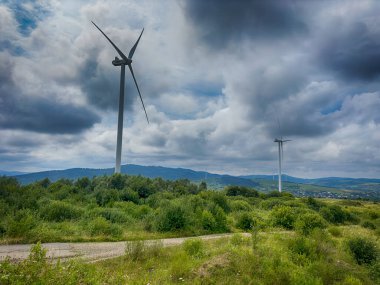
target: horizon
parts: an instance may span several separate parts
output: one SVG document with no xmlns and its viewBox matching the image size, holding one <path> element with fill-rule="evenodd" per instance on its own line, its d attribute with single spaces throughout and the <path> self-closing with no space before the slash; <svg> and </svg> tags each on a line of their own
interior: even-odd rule
<svg viewBox="0 0 380 285">
<path fill-rule="evenodd" d="M 72 1 L 9 1 L 0 4 L 0 114 L 0 168 L 6 171 L 35 172 L 75 168 L 114 168 L 120 69 L 110 63 L 117 54 L 90 21 L 95 21 L 123 52 L 129 50 L 144 27 L 145 29 L 133 58 L 134 70 L 150 121 L 148 126 L 132 77 L 126 73 L 123 149 L 121 164 L 152 165 L 231 175 L 278 175 L 277 144 L 272 141 L 278 136 L 293 140 L 284 144 L 283 170 L 290 176 L 310 179 L 332 177 L 380 179 L 380 37 L 380 2 L 375 0 L 357 1 L 242 1 L 192 0 L 156 2 L 150 1 Z"/>
<path fill-rule="evenodd" d="M 204 172 L 209 174 L 224 175 L 239 177 L 248 176 L 252 175 L 253 176 L 272 176 L 277 178 L 279 173 L 250 173 L 238 175 L 233 175 L 235 174 L 221 172 L 221 173 L 207 171 L 181 167 L 174 167 L 158 165 L 149 165 L 127 164 L 122 164 L 121 167 L 124 167 L 128 165 L 136 166 L 149 167 L 159 167 L 173 169 L 180 169 L 189 170 L 197 172 Z M 11 175 L 14 176 L 36 173 L 54 171 L 62 171 L 74 169 L 92 169 L 96 170 L 103 169 L 114 169 L 114 167 L 95 168 L 81 167 L 71 167 L 73 168 L 51 169 L 28 172 L 23 172 L 15 170 L 9 170 L 11 171 L 0 169 L 0 172 L 19 172 L 23 174 Z M 333 178 L 356 179 L 371 179 L 380 180 L 380 177 L 357 177 L 335 176 L 313 177 L 308 177 L 296 176 L 290 175 L 286 173 L 282 173 L 283 182 L 288 182 L 283 177 L 291 177 L 303 179 L 322 179 Z M 127 173 L 120 173 L 123 174 L 129 174 Z"/>
</svg>

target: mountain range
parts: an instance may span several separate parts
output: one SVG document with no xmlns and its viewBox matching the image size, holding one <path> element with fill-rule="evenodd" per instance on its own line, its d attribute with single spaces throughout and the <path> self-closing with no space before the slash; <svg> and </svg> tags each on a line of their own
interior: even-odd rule
<svg viewBox="0 0 380 285">
<path fill-rule="evenodd" d="M 180 168 L 172 168 L 157 166 L 145 166 L 130 164 L 121 166 L 121 173 L 132 175 L 139 175 L 150 178 L 155 178 L 160 177 L 167 180 L 188 179 L 196 183 L 206 181 L 209 187 L 213 189 L 221 189 L 229 185 L 234 185 L 252 187 L 265 192 L 276 190 L 277 186 L 277 175 L 252 175 L 238 176 L 215 174 L 203 171 L 195 171 L 190 169 Z M 329 197 L 332 195 L 339 198 L 343 197 L 352 198 L 371 198 L 380 199 L 380 179 L 331 177 L 311 179 L 300 178 L 286 175 L 283 175 L 284 184 L 283 189 L 299 196 L 316 196 Z M 53 182 L 63 178 L 74 180 L 83 177 L 87 177 L 91 178 L 95 176 L 110 175 L 114 173 L 114 168 L 93 169 L 91 168 L 72 168 L 64 170 L 53 170 L 40 172 L 28 173 L 4 171 L 0 171 L 0 175 L 13 176 L 22 184 L 26 184 L 47 178 Z"/>
</svg>

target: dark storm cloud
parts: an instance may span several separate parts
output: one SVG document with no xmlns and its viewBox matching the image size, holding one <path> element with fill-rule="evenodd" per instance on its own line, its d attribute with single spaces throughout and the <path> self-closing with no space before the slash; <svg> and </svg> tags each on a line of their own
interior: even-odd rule
<svg viewBox="0 0 380 285">
<path fill-rule="evenodd" d="M 297 3 L 299 1 L 253 0 L 239 0 L 235 1 L 225 0 L 187 0 L 185 7 L 185 12 L 189 19 L 194 23 L 201 38 L 210 45 L 216 48 L 222 48 L 232 41 L 248 38 L 280 38 L 293 35 L 303 34 L 307 31 L 307 27 L 303 21 L 302 17 L 301 8 Z"/>
<path fill-rule="evenodd" d="M 355 22 L 346 27 L 339 27 L 332 29 L 334 33 L 327 37 L 320 47 L 317 59 L 323 66 L 339 73 L 346 79 L 370 80 L 380 75 L 380 32 L 371 32 L 366 24 L 362 22 Z"/>
<path fill-rule="evenodd" d="M 26 95 L 21 88 L 16 85 L 12 77 L 12 61 L 2 58 L 0 66 L 0 128 L 5 129 L 19 129 L 44 133 L 78 133 L 88 128 L 92 127 L 95 123 L 100 121 L 100 117 L 88 108 L 76 106 L 71 104 L 58 102 L 54 100 L 54 96 L 47 98 Z"/>
<path fill-rule="evenodd" d="M 79 73 L 81 77 L 81 90 L 85 93 L 89 103 L 98 108 L 104 110 L 118 110 L 120 86 L 120 67 L 113 67 L 114 70 L 105 69 L 104 66 L 99 66 L 98 62 L 95 59 L 91 58 L 86 60 L 81 71 Z M 132 103 L 137 99 L 138 94 L 128 67 L 126 67 L 125 76 L 125 109 L 131 110 Z M 141 85 L 141 77 L 134 67 L 135 75 L 144 99 L 144 89 Z M 112 58 L 109 63 L 111 65 Z"/>
<path fill-rule="evenodd" d="M 47 133 L 77 133 L 91 127 L 94 123 L 99 122 L 100 118 L 95 113 L 88 109 L 67 104 L 63 104 L 49 99 L 41 98 L 28 98 L 24 97 L 11 101 L 0 108 L 2 114 L 0 121 L 0 127 L 6 129 L 21 129 L 31 131 Z"/>
</svg>

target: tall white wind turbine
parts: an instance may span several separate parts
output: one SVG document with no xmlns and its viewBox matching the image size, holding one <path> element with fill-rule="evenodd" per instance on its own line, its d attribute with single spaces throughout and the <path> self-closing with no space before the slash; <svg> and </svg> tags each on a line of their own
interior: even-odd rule
<svg viewBox="0 0 380 285">
<path fill-rule="evenodd" d="M 132 66 L 132 58 L 136 49 L 140 39 L 144 30 L 143 29 L 139 37 L 134 45 L 131 49 L 127 58 L 121 51 L 110 39 L 92 20 L 92 22 L 95 26 L 106 38 L 111 44 L 120 56 L 121 58 L 120 60 L 117 56 L 111 63 L 115 66 L 121 66 L 120 88 L 118 119 L 117 146 L 116 149 L 116 156 L 115 173 L 120 173 L 121 163 L 122 142 L 123 124 L 124 102 L 125 77 L 125 66 L 127 65 L 130 71 L 137 89 L 140 98 L 146 117 L 148 123 L 149 125 L 149 120 L 141 94 L 133 71 Z"/>
<path fill-rule="evenodd" d="M 278 143 L 278 147 L 279 163 L 278 183 L 278 188 L 279 192 L 282 192 L 282 171 L 283 153 L 283 143 L 285 142 L 292 141 L 290 140 L 283 139 L 282 134 L 280 138 L 275 138 L 274 142 Z M 281 134 L 281 129 L 279 121 L 278 122 L 280 132 Z"/>
</svg>

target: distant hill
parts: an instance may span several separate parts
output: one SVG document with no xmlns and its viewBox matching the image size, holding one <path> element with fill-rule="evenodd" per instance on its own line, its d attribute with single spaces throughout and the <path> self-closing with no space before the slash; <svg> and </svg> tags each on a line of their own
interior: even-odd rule
<svg viewBox="0 0 380 285">
<path fill-rule="evenodd" d="M 0 170 L 0 176 L 14 176 L 19 175 L 26 174 L 26 172 L 12 171 L 10 171 Z"/>
<path fill-rule="evenodd" d="M 229 185 L 234 185 L 251 187 L 264 192 L 277 191 L 277 175 L 254 175 L 240 176 L 222 175 L 182 168 L 172 168 L 157 166 L 144 166 L 129 164 L 121 166 L 122 174 L 139 175 L 150 178 L 155 178 L 160 177 L 167 180 L 188 179 L 196 183 L 206 181 L 210 189 L 221 189 Z M 359 198 L 380 200 L 380 179 L 327 177 L 328 178 L 306 179 L 283 175 L 283 190 L 294 194 L 301 197 L 307 196 L 318 197 L 341 198 L 350 198 L 355 199 Z M 13 174 L 21 184 L 26 184 L 47 178 L 54 182 L 62 178 L 75 180 L 82 177 L 87 177 L 91 178 L 95 176 L 110 175 L 114 173 L 114 168 L 95 169 L 85 168 L 74 168 L 63 170 L 55 170 L 24 174 Z"/>
<path fill-rule="evenodd" d="M 367 191 L 378 190 L 380 193 L 380 179 L 358 178 L 327 177 L 325 178 L 307 179 L 294 177 L 286 175 L 283 175 L 283 181 L 288 182 L 294 183 L 301 184 L 315 185 L 325 187 L 330 187 L 340 189 L 363 190 L 369 190 Z M 278 175 L 248 175 L 246 176 L 240 176 L 238 177 L 249 179 L 256 181 L 259 179 L 266 180 L 277 180 Z"/>
<path fill-rule="evenodd" d="M 199 182 L 203 180 L 207 177 L 207 183 L 217 188 L 221 188 L 228 185 L 235 185 L 251 187 L 258 186 L 258 183 L 253 180 L 229 175 L 221 175 L 181 168 L 170 168 L 158 166 L 144 166 L 129 164 L 121 166 L 121 172 L 124 174 L 135 175 L 139 175 L 150 178 L 155 178 L 160 177 L 167 180 L 188 179 L 195 182 Z M 83 177 L 87 177 L 91 178 L 95 176 L 110 175 L 114 173 L 114 169 L 112 168 L 99 169 L 81 168 L 71 168 L 73 169 L 47 171 L 31 173 L 15 176 L 20 183 L 26 184 L 47 178 L 52 181 L 56 181 L 61 178 L 72 179 L 74 180 Z"/>
</svg>

